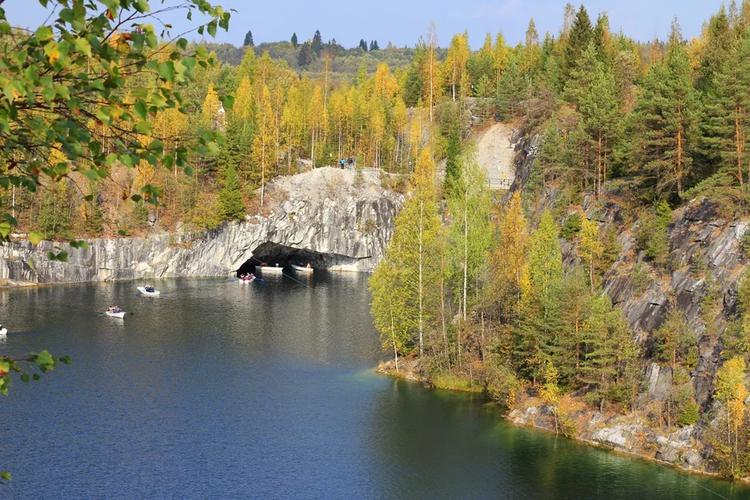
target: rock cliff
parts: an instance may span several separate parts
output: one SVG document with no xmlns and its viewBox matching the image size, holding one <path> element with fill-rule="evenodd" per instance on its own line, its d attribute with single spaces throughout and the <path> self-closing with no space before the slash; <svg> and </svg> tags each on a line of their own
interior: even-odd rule
<svg viewBox="0 0 750 500">
<path fill-rule="evenodd" d="M 36 246 L 21 240 L 0 247 L 0 277 L 6 284 L 59 283 L 175 277 L 207 277 L 228 275 L 253 256 L 253 252 L 262 245 L 272 243 L 289 251 L 304 250 L 316 256 L 316 264 L 328 268 L 338 267 L 356 271 L 371 271 L 382 257 L 392 232 L 395 217 L 403 201 L 403 196 L 381 187 L 381 172 L 365 171 L 359 173 L 331 168 L 320 168 L 296 176 L 279 178 L 268 186 L 266 199 L 270 201 L 263 215 L 247 217 L 245 221 L 226 224 L 218 230 L 199 233 L 184 232 L 155 234 L 145 237 L 92 239 L 87 249 L 70 249 L 67 245 L 44 241 Z M 50 261 L 46 253 L 56 248 L 69 252 L 68 262 Z"/>
</svg>

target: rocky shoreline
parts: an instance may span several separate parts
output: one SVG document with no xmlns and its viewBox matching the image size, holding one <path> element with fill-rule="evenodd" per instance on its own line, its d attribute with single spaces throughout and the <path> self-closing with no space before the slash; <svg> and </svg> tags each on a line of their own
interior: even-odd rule
<svg viewBox="0 0 750 500">
<path fill-rule="evenodd" d="M 695 425 L 672 429 L 671 433 L 663 429 L 652 428 L 641 413 L 622 414 L 611 412 L 602 413 L 575 398 L 570 401 L 573 409 L 567 417 L 573 420 L 575 432 L 567 433 L 556 427 L 555 410 L 533 395 L 523 393 L 513 408 L 503 411 L 498 408 L 498 416 L 512 424 L 558 435 L 587 445 L 665 465 L 687 473 L 720 478 L 717 471 L 713 469 L 709 458 L 705 453 L 707 445 L 699 439 L 702 429 Z M 467 390 L 454 387 L 446 387 L 436 383 L 421 367 L 418 358 L 404 358 L 399 360 L 399 370 L 396 371 L 393 360 L 381 362 L 375 369 L 378 374 L 423 385 L 429 388 L 462 392 L 480 392 L 474 388 Z M 750 486 L 750 476 L 739 481 Z"/>
</svg>

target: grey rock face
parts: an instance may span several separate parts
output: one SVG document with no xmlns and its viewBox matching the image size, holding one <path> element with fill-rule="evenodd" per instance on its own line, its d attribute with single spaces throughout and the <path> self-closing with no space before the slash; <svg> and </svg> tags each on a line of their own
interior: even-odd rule
<svg viewBox="0 0 750 500">
<path fill-rule="evenodd" d="M 122 280 L 173 277 L 201 277 L 224 276 L 237 269 L 252 256 L 253 250 L 267 242 L 332 255 L 326 262 L 332 265 L 344 265 L 355 271 L 371 271 L 383 256 L 393 231 L 395 217 L 403 202 L 403 196 L 380 187 L 380 173 L 376 171 L 362 172 L 359 176 L 353 172 L 330 168 L 321 168 L 303 174 L 279 179 L 268 187 L 269 199 L 278 200 L 269 208 L 268 215 L 251 217 L 242 222 L 230 223 L 215 231 L 200 233 L 159 234 L 136 238 L 102 238 L 89 241 L 89 249 L 75 250 L 63 244 L 58 247 L 69 252 L 68 262 L 49 261 L 46 253 L 56 248 L 53 242 L 43 242 L 35 247 L 24 240 L 0 247 L 0 278 L 9 283 L 53 283 Z"/>
</svg>

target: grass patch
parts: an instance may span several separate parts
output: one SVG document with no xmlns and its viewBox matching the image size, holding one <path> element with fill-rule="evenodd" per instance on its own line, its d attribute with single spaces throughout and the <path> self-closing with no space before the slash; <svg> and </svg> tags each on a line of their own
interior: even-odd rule
<svg viewBox="0 0 750 500">
<path fill-rule="evenodd" d="M 443 372 L 436 374 L 432 377 L 432 383 L 436 389 L 440 389 L 465 392 L 480 393 L 484 391 L 483 385 L 472 383 L 470 379 L 456 374 Z"/>
</svg>

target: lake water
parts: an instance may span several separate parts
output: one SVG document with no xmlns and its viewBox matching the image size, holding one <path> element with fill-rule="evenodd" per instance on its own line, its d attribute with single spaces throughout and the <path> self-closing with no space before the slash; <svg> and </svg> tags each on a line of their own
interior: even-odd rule
<svg viewBox="0 0 750 500">
<path fill-rule="evenodd" d="M 0 291 L 0 316 L 11 331 L 2 349 L 15 355 L 44 348 L 72 356 L 74 362 L 31 384 L 15 383 L 8 398 L 0 399 L 0 468 L 11 469 L 15 479 L 0 489 L 1 498 L 356 498 L 750 498 L 749 490 L 719 481 L 686 475 L 668 468 L 584 446 L 540 432 L 516 428 L 502 421 L 494 408 L 468 396 L 436 391 L 374 375 L 372 368 L 383 356 L 369 317 L 366 276 L 326 276 L 301 284 L 285 278 L 249 285 L 223 280 L 173 280 L 154 283 L 162 290 L 161 298 L 137 298 L 134 282 Z M 99 314 L 113 302 L 130 312 L 123 322 Z"/>
</svg>

